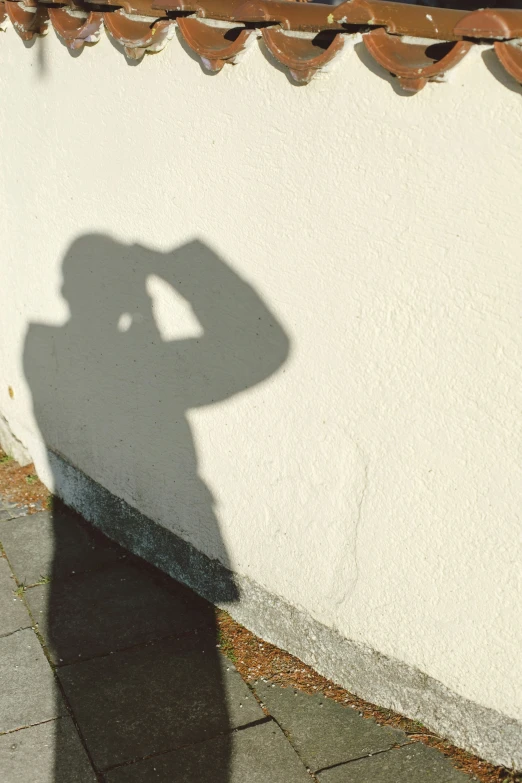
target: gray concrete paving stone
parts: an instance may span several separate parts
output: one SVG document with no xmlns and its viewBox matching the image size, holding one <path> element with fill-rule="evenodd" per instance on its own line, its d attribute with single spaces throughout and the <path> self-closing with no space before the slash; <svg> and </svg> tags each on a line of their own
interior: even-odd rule
<svg viewBox="0 0 522 783">
<path fill-rule="evenodd" d="M 17 517 L 26 516 L 28 512 L 28 510 L 26 506 L 16 504 L 9 502 L 6 498 L 0 497 L 0 523 Z"/>
<path fill-rule="evenodd" d="M 16 509 L 17 508 L 16 504 L 11 503 L 4 497 L 0 496 L 0 511 L 4 510 L 9 511 L 14 508 Z"/>
<path fill-rule="evenodd" d="M 9 731 L 54 718 L 64 714 L 65 710 L 53 673 L 34 632 L 30 629 L 22 630 L 0 639 L 0 679 L 1 687 L 0 710 L 0 732 Z"/>
<path fill-rule="evenodd" d="M 68 663 L 115 651 L 171 635 L 186 633 L 215 623 L 214 608 L 171 579 L 169 588 L 148 569 L 125 562 L 120 562 L 102 570 L 73 576 L 68 579 L 28 589 L 25 595 L 30 609 L 55 663 Z"/>
<path fill-rule="evenodd" d="M 112 561 L 126 554 L 120 547 L 80 522 L 74 513 L 60 507 L 55 511 L 46 511 L 7 522 L 0 529 L 0 540 L 6 552 L 18 581 L 28 585 L 34 584 L 45 578 L 57 579 L 70 574 L 94 569 L 104 563 Z"/>
<path fill-rule="evenodd" d="M 71 719 L 61 718 L 0 736 L 0 767 L 3 783 L 96 783 L 96 777 Z"/>
<path fill-rule="evenodd" d="M 383 750 L 407 741 L 406 735 L 402 732 L 392 728 L 379 725 L 372 720 L 364 719 L 352 708 L 343 706 L 320 695 L 311 695 L 260 681 L 253 688 L 270 713 L 286 733 L 300 757 L 313 772 L 329 766 Z"/>
<path fill-rule="evenodd" d="M 174 752 L 116 769 L 106 775 L 107 783 L 201 783 L 206 780 L 215 783 L 310 783 L 311 779 L 297 756 L 275 722 L 270 722 L 220 737 Z"/>
<path fill-rule="evenodd" d="M 214 636 L 197 640 L 168 640 L 58 669 L 58 674 L 95 764 L 102 769 L 157 753 L 169 751 L 191 743 L 204 740 L 263 718 L 264 714 L 246 685 L 230 663 L 216 649 Z"/>
<path fill-rule="evenodd" d="M 414 743 L 373 756 L 348 763 L 323 772 L 318 775 L 319 783 L 470 783 L 470 777 L 455 769 L 449 760 L 438 750 L 426 746 L 421 743 Z"/>
<path fill-rule="evenodd" d="M 16 583 L 11 574 L 6 558 L 0 557 L 0 637 L 14 632 L 20 629 L 30 627 L 31 621 L 28 613 L 22 599 L 15 595 Z"/>
<path fill-rule="evenodd" d="M 0 523 L 7 522 L 13 519 L 26 516 L 27 514 L 27 510 L 16 507 L 11 508 L 5 507 L 0 509 Z"/>
</svg>

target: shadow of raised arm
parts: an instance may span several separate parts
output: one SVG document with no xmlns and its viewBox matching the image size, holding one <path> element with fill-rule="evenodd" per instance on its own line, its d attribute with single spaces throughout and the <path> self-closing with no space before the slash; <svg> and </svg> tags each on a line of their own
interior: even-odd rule
<svg viewBox="0 0 522 783">
<path fill-rule="evenodd" d="M 187 408 L 207 405 L 227 398 L 261 382 L 277 371 L 289 356 L 289 340 L 280 322 L 264 303 L 254 289 L 202 242 L 195 240 L 166 255 L 163 269 L 153 270 L 175 289 L 190 305 L 203 330 L 202 337 L 171 341 L 178 373 L 177 386 Z"/>
</svg>

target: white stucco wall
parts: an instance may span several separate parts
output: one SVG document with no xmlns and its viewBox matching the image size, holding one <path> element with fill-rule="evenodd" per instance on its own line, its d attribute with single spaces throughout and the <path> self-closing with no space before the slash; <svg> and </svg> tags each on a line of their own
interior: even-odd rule
<svg viewBox="0 0 522 783">
<path fill-rule="evenodd" d="M 44 334 L 47 348 L 67 333 L 52 362 L 31 360 L 44 389 L 46 372 L 61 415 L 42 397 L 53 447 L 83 471 L 140 510 L 344 636 L 424 672 L 470 701 L 522 721 L 521 505 L 521 261 L 519 225 L 522 158 L 520 90 L 502 85 L 476 55 L 461 63 L 448 84 L 431 85 L 413 98 L 397 95 L 385 74 L 372 73 L 353 50 L 330 75 L 298 89 L 254 47 L 245 62 L 208 77 L 175 39 L 165 51 L 131 67 L 107 39 L 73 58 L 52 33 L 28 47 L 9 29 L 0 44 L 1 211 L 0 411 L 34 460 L 42 478 L 52 484 L 24 364 L 27 334 Z M 259 296 L 277 325 L 274 367 L 247 389 L 210 405 L 205 397 L 186 415 L 196 449 L 199 478 L 212 494 L 219 532 L 190 521 L 191 469 L 175 474 L 168 404 L 146 393 L 144 362 L 134 376 L 128 364 L 119 376 L 112 361 L 81 346 L 105 343 L 125 355 L 124 333 L 98 322 L 113 303 L 115 279 L 101 282 L 89 318 L 73 333 L 63 331 L 74 305 L 61 295 L 63 258 L 95 234 L 110 248 L 138 243 L 158 258 L 196 238 L 218 255 L 232 272 Z M 152 263 L 143 279 L 155 303 L 156 324 L 164 340 L 203 333 L 196 317 Z M 104 412 L 110 395 L 122 400 L 108 427 Z M 184 497 L 183 515 L 174 510 L 173 480 Z M 99 390 L 99 399 L 81 400 L 84 385 Z M 208 301 L 225 295 L 218 280 Z M 172 353 L 177 380 L 184 374 Z M 169 389 L 170 365 L 162 389 Z"/>
</svg>

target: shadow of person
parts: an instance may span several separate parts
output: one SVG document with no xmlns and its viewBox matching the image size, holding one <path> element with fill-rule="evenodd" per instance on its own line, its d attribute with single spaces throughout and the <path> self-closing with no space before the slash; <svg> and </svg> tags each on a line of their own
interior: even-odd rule
<svg viewBox="0 0 522 783">
<path fill-rule="evenodd" d="M 190 409 L 217 404 L 260 383 L 278 370 L 288 357 L 289 342 L 284 329 L 253 288 L 202 242 L 195 240 L 172 252 L 160 253 L 139 245 L 126 246 L 105 235 L 86 235 L 73 242 L 63 261 L 63 294 L 70 307 L 70 319 L 62 326 L 31 324 L 25 341 L 24 368 L 32 392 L 35 415 L 50 457 L 56 455 L 125 501 L 125 507 L 137 510 L 207 556 L 207 562 L 228 566 L 227 550 L 220 534 L 213 495 L 199 473 L 197 452 L 188 417 Z M 220 653 L 214 608 L 208 602 L 111 542 L 57 500 L 47 522 L 53 541 L 53 566 L 26 595 L 59 678 L 68 712 L 56 724 L 55 783 L 94 780 L 76 739 L 74 724 L 97 775 L 112 783 L 173 780 L 189 783 L 206 779 L 219 783 L 230 782 L 231 730 L 264 718 L 231 664 Z M 164 322 L 171 327 L 177 313 L 186 328 L 188 309 L 198 323 L 198 334 L 166 336 Z M 232 575 L 213 588 L 212 600 L 239 600 Z M 147 551 L 149 528 L 143 530 L 142 551 Z M 188 583 L 198 583 L 198 579 L 186 573 Z M 167 291 L 176 291 L 177 300 L 169 298 Z M 56 485 L 63 486 L 63 475 L 56 477 Z M 151 279 L 159 292 L 151 295 Z"/>
</svg>

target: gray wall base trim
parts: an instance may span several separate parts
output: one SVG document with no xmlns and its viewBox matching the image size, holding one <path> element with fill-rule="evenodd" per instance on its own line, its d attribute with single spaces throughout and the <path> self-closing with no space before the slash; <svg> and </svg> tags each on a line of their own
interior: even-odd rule
<svg viewBox="0 0 522 783">
<path fill-rule="evenodd" d="M 479 755 L 495 764 L 522 770 L 522 723 L 492 709 L 481 706 L 455 693 L 433 678 L 410 666 L 342 637 L 338 632 L 321 624 L 301 609 L 291 605 L 282 598 L 267 591 L 246 577 L 234 574 L 218 561 L 212 560 L 188 543 L 142 514 L 56 454 L 48 453 L 56 484 L 56 492 L 63 500 L 111 538 L 179 581 L 186 584 L 211 602 L 227 610 L 232 617 L 257 635 L 296 656 L 322 674 L 360 697 L 380 706 L 391 709 L 419 721 L 457 745 Z"/>
</svg>

